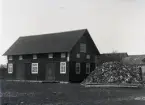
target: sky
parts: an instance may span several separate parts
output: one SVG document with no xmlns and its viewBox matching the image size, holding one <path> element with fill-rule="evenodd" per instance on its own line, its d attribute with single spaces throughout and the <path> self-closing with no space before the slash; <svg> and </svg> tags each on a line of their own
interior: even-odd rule
<svg viewBox="0 0 145 105">
<path fill-rule="evenodd" d="M 39 34 L 58 32 L 73 30 L 82 29 L 87 28 L 95 43 L 101 54 L 102 53 L 108 53 L 113 51 L 122 52 L 126 52 L 131 55 L 136 54 L 145 54 L 145 0 L 0 0 L 0 64 L 4 64 L 7 63 L 6 56 L 1 55 L 21 36 L 25 36 Z"/>
</svg>

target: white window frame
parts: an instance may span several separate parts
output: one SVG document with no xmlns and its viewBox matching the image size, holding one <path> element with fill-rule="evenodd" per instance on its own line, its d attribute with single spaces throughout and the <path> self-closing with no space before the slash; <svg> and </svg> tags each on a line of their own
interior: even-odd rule
<svg viewBox="0 0 145 105">
<path fill-rule="evenodd" d="M 66 62 L 60 62 L 60 74 L 66 74 Z"/>
<path fill-rule="evenodd" d="M 61 58 L 66 58 L 66 54 L 65 53 L 61 53 Z"/>
<path fill-rule="evenodd" d="M 76 65 L 75 68 L 76 70 L 75 71 L 76 71 L 76 74 L 80 74 L 81 71 L 81 66 L 80 66 L 80 63 L 76 63 Z M 79 69 L 78 68 L 79 68 Z M 77 69 L 78 69 L 78 70 Z"/>
<path fill-rule="evenodd" d="M 84 43 L 80 43 L 80 52 L 86 53 L 86 44 Z"/>
<path fill-rule="evenodd" d="M 19 60 L 23 60 L 23 56 L 21 54 L 19 57 Z"/>
<path fill-rule="evenodd" d="M 88 55 L 90 54 L 86 55 L 86 59 L 90 59 L 90 55 Z"/>
<path fill-rule="evenodd" d="M 90 67 L 90 63 L 86 63 L 86 74 L 90 74 Z M 88 67 L 89 69 L 87 69 Z M 88 72 L 88 70 L 89 70 L 89 71 Z"/>
<path fill-rule="evenodd" d="M 37 55 L 35 53 L 33 56 L 33 59 L 37 59 Z"/>
<path fill-rule="evenodd" d="M 53 53 L 49 53 L 51 54 L 48 54 L 48 58 L 53 58 Z"/>
<path fill-rule="evenodd" d="M 13 72 L 13 64 L 12 63 L 8 63 L 8 74 L 12 74 Z"/>
<path fill-rule="evenodd" d="M 31 66 L 31 73 L 34 74 L 38 74 L 38 68 L 39 70 L 38 65 L 38 63 L 32 63 Z M 34 68 L 37 68 L 36 71 L 33 71 Z"/>
<path fill-rule="evenodd" d="M 78 52 L 76 55 L 76 58 L 80 58 L 80 54 Z"/>
<path fill-rule="evenodd" d="M 13 56 L 8 56 L 9 61 L 10 60 L 13 60 Z"/>
</svg>

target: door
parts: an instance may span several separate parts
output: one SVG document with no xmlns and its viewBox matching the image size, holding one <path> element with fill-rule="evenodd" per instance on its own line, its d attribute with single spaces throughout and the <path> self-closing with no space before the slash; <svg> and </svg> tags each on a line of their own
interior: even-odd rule
<svg viewBox="0 0 145 105">
<path fill-rule="evenodd" d="M 23 63 L 20 63 L 16 64 L 16 79 L 19 80 L 24 80 L 25 78 L 25 67 Z"/>
<path fill-rule="evenodd" d="M 56 63 L 50 63 L 46 64 L 46 73 L 45 80 L 50 81 L 55 81 L 55 73 Z"/>
</svg>

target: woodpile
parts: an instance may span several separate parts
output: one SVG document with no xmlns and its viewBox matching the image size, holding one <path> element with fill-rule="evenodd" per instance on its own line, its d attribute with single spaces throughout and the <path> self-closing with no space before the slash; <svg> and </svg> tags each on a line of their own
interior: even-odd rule
<svg viewBox="0 0 145 105">
<path fill-rule="evenodd" d="M 142 81 L 142 73 L 139 66 L 124 65 L 120 62 L 105 62 L 107 63 L 103 63 L 101 66 L 97 67 L 96 68 L 93 72 L 89 73 L 91 74 L 81 83 L 118 83 L 116 84 L 127 83 L 132 84 L 137 83 L 141 83 Z"/>
</svg>

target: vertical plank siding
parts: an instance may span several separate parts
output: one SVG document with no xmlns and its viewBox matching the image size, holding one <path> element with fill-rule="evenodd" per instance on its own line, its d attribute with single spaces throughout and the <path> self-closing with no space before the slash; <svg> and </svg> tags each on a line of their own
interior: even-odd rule
<svg viewBox="0 0 145 105">
<path fill-rule="evenodd" d="M 66 74 L 60 74 L 60 64 L 61 60 L 63 63 L 64 61 L 67 62 L 67 54 L 66 52 L 66 56 L 65 58 L 61 58 L 61 53 L 55 53 L 53 56 L 53 58 L 48 58 L 48 54 L 39 54 L 37 55 L 37 59 L 33 59 L 33 56 L 31 55 L 23 55 L 23 60 L 19 60 L 19 57 L 14 55 L 13 60 L 9 60 L 8 63 L 13 63 L 13 72 L 14 73 L 10 74 L 7 73 L 6 79 L 15 80 L 43 80 L 47 79 L 45 77 L 47 71 L 46 66 L 49 63 L 54 63 L 56 64 L 55 71 L 55 80 L 58 81 L 68 81 L 69 79 L 69 65 L 70 64 L 66 63 Z M 38 63 L 38 74 L 32 74 L 31 71 L 31 63 Z"/>
<path fill-rule="evenodd" d="M 70 65 L 69 70 L 70 68 L 69 77 L 69 81 L 74 82 L 80 82 L 84 80 L 88 75 L 87 73 L 86 75 L 86 63 L 90 63 L 90 71 L 93 71 L 95 68 L 95 59 L 96 55 L 100 55 L 99 51 L 96 49 L 95 45 L 92 41 L 91 38 L 88 33 L 85 33 L 81 39 L 80 37 L 80 39 L 73 48 L 71 52 L 70 53 L 70 63 L 69 63 Z M 85 43 L 86 45 L 86 53 L 80 52 L 80 45 L 81 43 Z M 80 74 L 76 74 L 75 69 L 76 71 L 76 63 L 80 63 L 81 65 L 81 70 Z M 80 54 L 80 58 L 78 58 L 77 59 L 76 54 Z M 87 54 L 88 55 L 90 55 L 90 59 L 86 59 Z"/>
<path fill-rule="evenodd" d="M 69 63 L 70 67 L 70 72 L 68 73 L 70 73 L 69 77 L 69 81 L 72 82 L 80 82 L 84 80 L 89 74 L 86 74 L 86 62 L 84 62 L 80 63 L 81 67 L 81 69 L 80 74 L 76 74 L 76 66 L 75 68 L 76 62 L 71 62 Z M 95 67 L 95 63 L 90 63 L 90 71 L 93 71 Z"/>
</svg>

